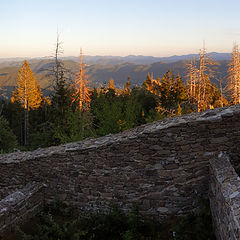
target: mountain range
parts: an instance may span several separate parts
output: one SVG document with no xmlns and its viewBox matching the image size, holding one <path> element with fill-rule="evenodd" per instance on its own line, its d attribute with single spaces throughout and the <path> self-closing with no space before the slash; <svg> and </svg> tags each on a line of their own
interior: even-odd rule
<svg viewBox="0 0 240 240">
<path fill-rule="evenodd" d="M 175 56 L 160 58 L 148 56 L 132 56 L 132 55 L 124 57 L 108 56 L 84 56 L 84 60 L 87 64 L 86 68 L 90 86 L 95 87 L 106 85 L 110 78 L 114 79 L 116 87 L 123 87 L 129 76 L 131 80 L 132 85 L 141 85 L 146 78 L 148 72 L 153 75 L 154 78 L 161 77 L 170 69 L 175 74 L 179 73 L 185 80 L 186 72 L 186 65 L 188 60 L 199 55 L 193 54 L 188 54 L 190 55 Z M 5 89 L 8 97 L 10 96 L 13 89 L 16 84 L 17 73 L 24 59 L 0 59 L 0 88 Z M 49 87 L 51 83 L 49 79 L 49 72 L 51 71 L 53 64 L 53 60 L 48 58 L 35 58 L 33 59 L 28 59 L 31 68 L 36 75 L 37 80 L 46 95 L 49 93 Z M 218 61 L 219 65 L 215 67 L 215 79 L 213 79 L 214 83 L 218 84 L 217 79 L 226 79 L 227 73 L 227 68 L 231 55 L 228 53 L 209 53 L 213 59 Z M 73 73 L 77 72 L 79 58 L 75 57 L 64 57 L 62 59 L 66 68 L 70 70 Z"/>
<path fill-rule="evenodd" d="M 88 64 L 114 65 L 123 63 L 127 62 L 129 63 L 146 65 L 147 64 L 152 64 L 156 62 L 162 62 L 169 63 L 176 62 L 182 60 L 189 60 L 193 58 L 197 58 L 199 54 L 189 54 L 185 55 L 175 55 L 167 57 L 159 57 L 147 56 L 139 55 L 117 56 L 95 56 L 85 55 L 84 57 L 84 61 Z M 15 65 L 22 61 L 26 59 L 26 58 L 21 58 L 17 57 L 19 58 L 0 58 L 0 67 L 2 66 Z M 224 53 L 210 52 L 209 54 L 213 59 L 218 61 L 221 60 L 230 60 L 232 54 L 228 53 Z M 69 56 L 65 57 L 62 57 L 63 60 L 71 60 L 77 62 L 79 61 L 79 57 L 73 56 Z M 33 61 L 36 60 L 36 61 L 50 59 L 50 57 L 44 57 L 40 58 L 27 58 L 27 60 Z"/>
</svg>

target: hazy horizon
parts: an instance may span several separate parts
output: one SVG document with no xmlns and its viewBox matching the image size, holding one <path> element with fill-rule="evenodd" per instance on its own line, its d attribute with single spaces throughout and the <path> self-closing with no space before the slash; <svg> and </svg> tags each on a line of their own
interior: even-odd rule
<svg viewBox="0 0 240 240">
<path fill-rule="evenodd" d="M 0 23 L 2 32 L 0 50 L 0 58 L 28 57 L 26 58 L 44 57 L 53 55 L 57 29 L 59 30 L 65 56 L 77 56 L 82 46 L 84 55 L 99 56 L 119 56 L 138 55 L 160 57 L 198 53 L 204 39 L 207 50 L 211 52 L 231 52 L 233 43 L 240 40 L 238 11 L 240 4 L 238 0 L 225 1 L 221 0 L 204 0 L 200 1 L 182 0 L 163 1 L 149 0 L 135 0 L 118 2 L 109 0 L 92 0 L 88 1 L 66 0 L 37 1 L 25 0 L 2 0 L 0 4 L 2 10 Z"/>
<path fill-rule="evenodd" d="M 142 55 L 138 55 L 130 54 L 121 56 L 117 55 L 89 55 L 83 54 L 83 56 L 92 57 L 122 57 L 122 58 L 131 56 L 142 57 L 148 57 L 161 58 L 165 58 L 177 56 L 185 56 L 194 54 L 198 55 L 198 52 L 194 53 L 192 52 L 188 52 L 190 53 L 182 54 L 166 55 L 160 56 Z M 31 57 L 27 56 L 7 57 L 1 57 L 0 55 L 0 59 L 25 59 L 23 58 L 29 59 L 33 59 L 44 58 L 48 59 L 54 57 L 52 56 L 39 56 Z M 78 58 L 80 56 L 78 55 L 61 55 L 60 58 L 69 58 L 74 57 Z M 218 52 L 208 51 L 208 53 L 228 54 L 231 54 L 231 52 Z"/>
</svg>

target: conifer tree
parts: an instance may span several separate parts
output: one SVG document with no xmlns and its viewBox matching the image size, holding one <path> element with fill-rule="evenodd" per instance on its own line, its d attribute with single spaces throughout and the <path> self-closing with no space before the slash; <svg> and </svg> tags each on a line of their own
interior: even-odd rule
<svg viewBox="0 0 240 240">
<path fill-rule="evenodd" d="M 130 76 L 128 76 L 128 80 L 124 85 L 124 89 L 123 87 L 122 94 L 125 95 L 130 95 L 131 91 L 130 87 L 131 85 L 130 80 Z"/>
<path fill-rule="evenodd" d="M 173 94 L 172 89 L 172 85 L 174 81 L 174 76 L 172 72 L 170 71 L 168 71 L 163 77 L 161 81 L 160 92 L 161 92 L 160 97 L 161 106 L 166 109 L 171 109 L 172 104 L 173 106 L 172 97 Z"/>
<path fill-rule="evenodd" d="M 110 78 L 108 84 L 108 89 L 116 90 L 115 89 L 115 83 L 113 78 Z"/>
<path fill-rule="evenodd" d="M 0 118 L 0 152 L 5 152 L 12 151 L 16 146 L 17 148 L 17 141 L 16 137 L 13 132 L 9 125 L 8 121 L 4 118 L 1 115 Z"/>
<path fill-rule="evenodd" d="M 114 79 L 112 78 L 110 78 L 108 84 L 108 86 L 105 92 L 106 92 L 106 96 L 111 99 L 112 98 L 113 98 L 117 95 L 118 95 L 119 92 L 118 91 L 117 93 L 118 89 L 117 90 L 115 86 Z"/>
<path fill-rule="evenodd" d="M 63 61 L 59 58 L 63 51 L 62 44 L 60 40 L 59 34 L 57 34 L 57 38 L 55 51 L 53 72 L 54 80 L 52 100 L 52 104 L 51 106 L 53 110 L 51 116 L 52 120 L 51 121 L 51 127 L 53 142 L 55 144 L 64 143 L 68 141 L 71 129 L 72 129 L 72 122 L 73 120 L 71 103 L 72 105 L 72 92 L 70 87 L 69 78 L 69 71 L 65 67 Z"/>
<path fill-rule="evenodd" d="M 174 79 L 174 80 L 172 88 L 174 103 L 176 105 L 178 105 L 182 103 L 187 100 L 187 91 L 184 85 L 183 84 L 182 79 L 179 74 L 178 72 L 176 79 Z"/>
<path fill-rule="evenodd" d="M 233 104 L 239 104 L 240 102 L 240 65 L 239 52 L 238 45 L 235 43 L 233 47 L 232 56 L 232 58 L 229 64 L 228 73 L 229 73 L 228 82 L 227 86 L 231 100 Z"/>
<path fill-rule="evenodd" d="M 19 70 L 17 77 L 17 86 L 12 95 L 11 101 L 14 102 L 16 101 L 20 103 L 23 108 L 28 110 L 29 112 L 29 109 L 35 109 L 39 107 L 41 103 L 42 99 L 42 93 L 40 87 L 37 83 L 36 78 L 27 61 L 25 60 L 22 66 Z"/>
<path fill-rule="evenodd" d="M 149 71 L 147 74 L 147 77 L 143 84 L 143 85 L 145 88 L 147 90 L 152 93 L 154 93 L 153 79 L 152 78 L 150 75 Z"/>
<path fill-rule="evenodd" d="M 177 111 L 177 115 L 182 115 L 182 109 L 180 105 L 181 104 L 178 104 Z"/>
<path fill-rule="evenodd" d="M 57 117 L 61 117 L 60 121 L 64 119 L 64 114 L 68 111 L 69 107 L 71 104 L 71 94 L 70 87 L 67 76 L 67 71 L 64 66 L 63 62 L 59 59 L 60 54 L 64 53 L 63 52 L 62 48 L 62 44 L 60 41 L 60 37 L 58 33 L 57 32 L 56 50 L 55 48 L 54 65 L 53 69 L 54 79 L 54 87 L 53 85 L 54 91 L 52 101 L 52 106 L 54 107 Z"/>
<path fill-rule="evenodd" d="M 25 60 L 22 66 L 19 70 L 17 77 L 17 86 L 12 95 L 11 102 L 18 102 L 24 109 L 24 137 L 23 141 L 24 145 L 28 145 L 28 137 L 29 123 L 28 114 L 30 109 L 35 109 L 39 108 L 40 105 L 42 100 L 42 93 L 39 85 L 37 84 L 36 79 L 32 70 L 31 70 L 29 65 L 27 61 Z"/>
<path fill-rule="evenodd" d="M 153 73 L 151 77 L 148 71 L 147 78 L 146 80 L 145 80 L 143 84 L 144 88 L 150 92 L 151 93 L 155 94 L 155 95 L 160 97 L 161 81 L 161 79 L 157 79 L 157 80 L 153 78 Z"/>
</svg>

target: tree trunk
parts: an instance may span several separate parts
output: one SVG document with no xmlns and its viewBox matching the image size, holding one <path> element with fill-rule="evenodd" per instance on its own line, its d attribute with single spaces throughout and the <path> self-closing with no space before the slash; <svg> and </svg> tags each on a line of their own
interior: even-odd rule
<svg viewBox="0 0 240 240">
<path fill-rule="evenodd" d="M 26 109 L 24 109 L 24 145 L 27 146 L 28 144 L 28 110 Z"/>
<path fill-rule="evenodd" d="M 24 146 L 28 146 L 28 142 L 29 128 L 29 112 L 28 103 L 27 101 L 27 106 L 24 110 Z"/>
</svg>

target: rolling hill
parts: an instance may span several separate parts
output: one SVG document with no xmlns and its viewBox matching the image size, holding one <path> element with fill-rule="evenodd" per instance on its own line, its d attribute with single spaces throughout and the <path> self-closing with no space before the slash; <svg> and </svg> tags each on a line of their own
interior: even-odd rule
<svg viewBox="0 0 240 240">
<path fill-rule="evenodd" d="M 153 74 L 154 78 L 162 77 L 164 73 L 170 70 L 175 74 L 179 73 L 184 80 L 186 73 L 186 66 L 187 60 L 179 60 L 181 61 L 172 62 L 162 61 L 149 64 L 138 64 L 131 62 L 127 62 L 121 61 L 121 63 L 113 64 L 107 64 L 105 62 L 101 64 L 88 64 L 86 68 L 89 79 L 89 83 L 91 87 L 97 86 L 102 86 L 106 84 L 110 78 L 113 78 L 117 87 L 122 87 L 127 80 L 129 75 L 132 85 L 141 85 L 146 78 L 148 72 Z M 36 73 L 37 80 L 40 86 L 44 91 L 45 95 L 49 93 L 49 89 L 51 85 L 51 81 L 49 75 L 51 71 L 53 65 L 53 61 L 49 59 L 32 59 L 29 61 L 32 70 Z M 0 87 L 6 90 L 8 96 L 10 96 L 13 89 L 16 84 L 16 78 L 18 70 L 22 62 L 17 61 L 1 62 L 0 65 Z M 216 79 L 213 80 L 214 83 L 218 84 L 217 79 L 226 79 L 227 74 L 227 70 L 228 60 L 219 60 L 219 66 L 215 66 L 215 73 Z M 65 67 L 73 73 L 77 72 L 78 68 L 78 62 L 66 59 L 64 62 Z M 223 83 L 224 86 L 224 80 Z"/>
</svg>

